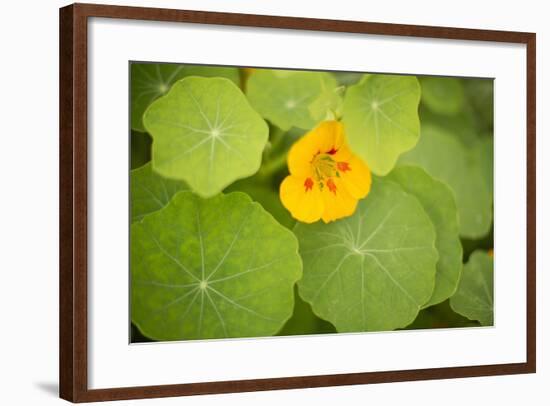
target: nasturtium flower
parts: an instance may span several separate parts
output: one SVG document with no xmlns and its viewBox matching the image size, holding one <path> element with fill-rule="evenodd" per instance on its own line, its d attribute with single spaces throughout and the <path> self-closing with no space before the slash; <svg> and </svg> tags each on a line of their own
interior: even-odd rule
<svg viewBox="0 0 550 406">
<path fill-rule="evenodd" d="M 280 196 L 282 203 L 295 219 L 305 223 L 312 223 L 321 219 L 326 223 L 352 215 L 355 211 L 359 199 L 364 198 L 369 192 L 371 184 L 371 175 L 370 170 L 364 162 L 352 152 L 346 142 L 343 125 L 337 121 L 324 121 L 296 142 L 290 149 L 287 160 L 290 175 L 285 178 L 280 187 Z"/>
</svg>

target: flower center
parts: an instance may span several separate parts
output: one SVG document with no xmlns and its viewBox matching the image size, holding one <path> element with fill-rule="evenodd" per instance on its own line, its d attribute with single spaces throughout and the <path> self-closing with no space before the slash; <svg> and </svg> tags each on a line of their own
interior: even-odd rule
<svg viewBox="0 0 550 406">
<path fill-rule="evenodd" d="M 332 192 L 336 194 L 337 188 L 333 178 L 336 177 L 340 177 L 340 174 L 352 170 L 348 162 L 338 162 L 333 157 L 338 150 L 332 149 L 325 153 L 318 152 L 310 162 L 310 163 L 314 178 L 307 178 L 304 184 L 305 191 L 311 190 L 315 181 L 321 190 L 326 186 Z"/>
<path fill-rule="evenodd" d="M 337 163 L 329 154 L 325 153 L 320 153 L 315 156 L 311 162 L 311 164 L 315 178 L 317 182 L 321 182 L 326 179 L 334 176 L 338 176 L 337 171 Z"/>
</svg>

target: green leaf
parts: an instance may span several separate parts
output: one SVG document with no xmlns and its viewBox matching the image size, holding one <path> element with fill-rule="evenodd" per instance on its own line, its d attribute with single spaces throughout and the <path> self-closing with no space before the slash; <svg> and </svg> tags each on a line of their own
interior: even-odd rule
<svg viewBox="0 0 550 406">
<path fill-rule="evenodd" d="M 294 312 L 292 316 L 285 324 L 281 330 L 276 335 L 283 336 L 295 335 L 318 334 L 335 333 L 336 331 L 333 325 L 326 321 L 316 316 L 313 312 L 310 305 L 301 299 L 296 288 L 295 293 L 295 303 Z"/>
<path fill-rule="evenodd" d="M 450 302 L 451 308 L 456 312 L 466 317 L 471 320 L 478 320 L 484 326 L 493 326 L 493 259 L 484 251 L 478 251 L 473 252 L 464 268 L 460 282 L 456 293 L 451 297 Z"/>
<path fill-rule="evenodd" d="M 311 116 L 316 123 L 325 120 L 333 120 L 342 116 L 343 99 L 342 96 L 344 87 L 336 87 L 336 82 L 333 78 L 328 86 L 328 84 L 324 84 L 324 88 L 317 98 L 309 105 L 309 111 Z"/>
<path fill-rule="evenodd" d="M 492 220 L 492 190 L 489 179 L 493 175 L 485 172 L 492 166 L 492 157 L 486 154 L 492 147 L 492 139 L 476 142 L 473 147 L 467 147 L 451 134 L 435 126 L 429 125 L 423 125 L 421 139 L 417 146 L 411 151 L 403 155 L 400 159 L 400 164 L 412 164 L 421 166 L 433 177 L 444 182 L 450 186 L 454 193 L 459 213 L 460 236 L 467 238 L 480 238 L 489 232 Z"/>
<path fill-rule="evenodd" d="M 203 199 L 186 190 L 175 195 L 167 207 L 131 226 L 132 320 L 146 336 L 156 340 L 169 340 L 267 336 L 277 333 L 292 314 L 294 302 L 294 285 L 302 274 L 297 242 L 292 232 L 281 226 L 258 204 L 253 202 L 246 194 L 237 192 L 226 195 L 221 194 L 209 199 Z"/>
<path fill-rule="evenodd" d="M 420 97 L 420 86 L 415 76 L 383 75 L 375 75 L 366 75 L 359 84 L 349 87 L 344 98 L 343 119 L 347 135 L 350 145 L 354 151 L 365 160 L 373 172 L 378 175 L 386 175 L 394 166 L 400 154 L 414 147 L 419 140 L 420 126 L 418 114 L 418 108 Z"/>
<path fill-rule="evenodd" d="M 334 94 L 338 85 L 335 79 L 331 74 L 324 72 L 292 71 L 268 70 L 255 70 L 247 81 L 247 95 L 253 107 L 265 118 L 283 130 L 287 132 L 292 126 L 308 130 L 314 127 L 317 123 L 325 118 L 327 111 L 322 111 L 337 106 L 339 96 Z"/>
<path fill-rule="evenodd" d="M 439 254 L 434 291 L 430 299 L 423 307 L 427 307 L 441 302 L 453 295 L 456 290 L 462 268 L 462 247 L 458 232 L 458 213 L 452 190 L 445 184 L 432 178 L 422 168 L 410 166 L 397 167 L 389 174 L 388 179 L 398 183 L 404 191 L 416 197 L 430 218 L 435 228 L 436 234 L 435 245 Z"/>
<path fill-rule="evenodd" d="M 145 130 L 142 120 L 142 116 L 148 106 L 159 97 L 167 93 L 171 86 L 177 81 L 187 76 L 220 77 L 224 77 L 232 80 L 235 84 L 239 84 L 240 78 L 238 69 L 229 67 L 214 67 L 193 65 L 142 63 L 136 62 L 131 64 L 131 123 L 132 129 L 139 131 L 144 132 Z"/>
<path fill-rule="evenodd" d="M 152 169 L 151 162 L 139 168 L 131 171 L 130 177 L 131 187 L 130 185 L 132 222 L 140 221 L 145 216 L 161 209 L 168 204 L 173 195 L 179 191 L 187 189 L 184 182 L 167 179 L 155 173 Z"/>
<path fill-rule="evenodd" d="M 253 175 L 260 167 L 262 155 L 268 136 L 268 127 L 265 121 L 252 109 L 241 90 L 229 80 L 222 78 L 187 77 L 175 83 L 168 94 L 157 100 L 148 108 L 144 115 L 144 125 L 153 138 L 153 169 L 165 177 L 183 180 L 201 196 L 209 197 L 218 193 L 235 180 Z"/>
<path fill-rule="evenodd" d="M 433 226 L 428 216 L 416 198 L 406 192 L 396 183 L 375 178 L 370 194 L 360 202 L 353 216 L 328 224 L 319 223 L 309 224 L 296 223 L 295 233 L 300 243 L 300 251 L 304 264 L 304 276 L 298 283 L 301 297 L 311 305 L 315 313 L 334 324 L 339 332 L 389 330 L 407 326 L 415 319 L 420 309 L 431 297 L 434 287 L 438 255 L 434 245 L 436 236 Z"/>
<path fill-rule="evenodd" d="M 463 106 L 465 97 L 463 85 L 460 79 L 451 77 L 438 77 L 428 76 L 420 78 L 422 97 L 422 103 L 426 105 L 429 109 L 436 113 L 446 115 L 453 115 L 459 113 Z"/>
</svg>

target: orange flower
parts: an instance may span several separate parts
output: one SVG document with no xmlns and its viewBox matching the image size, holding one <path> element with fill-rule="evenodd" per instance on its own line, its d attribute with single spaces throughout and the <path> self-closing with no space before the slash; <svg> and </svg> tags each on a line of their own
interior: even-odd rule
<svg viewBox="0 0 550 406">
<path fill-rule="evenodd" d="M 356 208 L 358 200 L 365 197 L 369 192 L 371 184 L 371 174 L 367 165 L 359 158 L 353 154 L 346 143 L 342 123 L 335 121 L 324 121 L 295 143 L 290 150 L 287 161 L 290 174 L 283 181 L 280 187 L 280 196 L 282 203 L 290 212 L 294 218 L 302 222 L 311 223 L 321 219 L 326 223 L 352 215 Z"/>
</svg>

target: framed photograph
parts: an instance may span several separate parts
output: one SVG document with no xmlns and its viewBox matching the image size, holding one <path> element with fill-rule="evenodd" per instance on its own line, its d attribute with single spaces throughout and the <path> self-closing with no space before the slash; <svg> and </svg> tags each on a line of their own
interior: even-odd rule
<svg viewBox="0 0 550 406">
<path fill-rule="evenodd" d="M 535 373 L 535 33 L 527 33 L 99 5 L 75 4 L 60 9 L 60 397 L 75 402 L 97 401 L 526 373 Z"/>
</svg>

